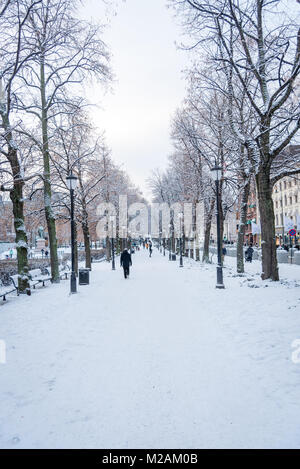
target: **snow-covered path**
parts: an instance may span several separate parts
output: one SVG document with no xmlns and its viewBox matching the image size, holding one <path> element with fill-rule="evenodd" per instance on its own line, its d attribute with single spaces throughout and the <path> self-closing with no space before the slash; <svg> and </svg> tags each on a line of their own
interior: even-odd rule
<svg viewBox="0 0 300 469">
<path fill-rule="evenodd" d="M 133 256 L 134 266 L 129 280 L 124 280 L 117 263 L 117 271 L 112 272 L 109 263 L 95 264 L 91 276 L 91 286 L 80 287 L 78 295 L 68 296 L 68 282 L 36 291 L 31 297 L 10 299 L 8 303 L 0 306 L 0 340 L 6 340 L 8 363 L 0 365 L 0 448 L 195 448 L 300 447 L 300 366 L 291 362 L 291 342 L 300 337 L 300 288 L 287 282 L 266 288 L 248 288 L 247 278 L 235 278 L 230 268 L 225 269 L 226 291 L 215 290 L 215 267 L 186 260 L 183 270 L 155 250 L 151 260 L 143 250 Z M 295 276 L 300 270 L 289 270 Z"/>
</svg>

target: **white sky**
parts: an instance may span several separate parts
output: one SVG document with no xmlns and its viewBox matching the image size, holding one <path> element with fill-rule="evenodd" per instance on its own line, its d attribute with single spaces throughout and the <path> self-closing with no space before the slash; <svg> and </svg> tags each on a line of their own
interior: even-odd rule
<svg viewBox="0 0 300 469">
<path fill-rule="evenodd" d="M 187 65 L 187 54 L 176 49 L 175 41 L 180 41 L 181 32 L 171 10 L 166 9 L 165 0 L 118 0 L 117 5 L 117 16 L 112 17 L 104 37 L 105 42 L 110 46 L 112 55 L 112 65 L 116 78 L 113 94 L 107 94 L 103 99 L 103 91 L 100 86 L 90 92 L 90 98 L 94 103 L 96 98 L 103 109 L 94 110 L 92 114 L 96 126 L 106 131 L 107 141 L 112 150 L 114 160 L 128 172 L 133 182 L 141 187 L 145 195 L 149 197 L 145 179 L 149 177 L 152 169 L 166 166 L 167 156 L 172 150 L 170 138 L 170 120 L 175 110 L 181 103 L 185 94 L 185 82 L 181 72 Z M 98 0 L 84 0 L 84 17 L 102 21 L 103 16 L 103 4 Z"/>
</svg>

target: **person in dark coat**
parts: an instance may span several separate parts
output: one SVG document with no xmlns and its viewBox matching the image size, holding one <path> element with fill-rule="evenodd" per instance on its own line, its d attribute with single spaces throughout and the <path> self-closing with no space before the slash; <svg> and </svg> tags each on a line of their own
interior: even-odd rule
<svg viewBox="0 0 300 469">
<path fill-rule="evenodd" d="M 149 242 L 149 257 L 152 257 L 152 242 Z"/>
<path fill-rule="evenodd" d="M 245 252 L 245 259 L 246 261 L 251 263 L 252 262 L 253 254 L 254 251 L 252 247 L 252 244 L 250 244 L 250 245 Z"/>
<path fill-rule="evenodd" d="M 124 273 L 124 278 L 127 279 L 125 278 L 129 277 L 130 270 L 130 266 L 132 266 L 132 261 L 130 253 L 125 248 L 121 255 L 120 262 L 121 267 L 123 267 Z"/>
</svg>

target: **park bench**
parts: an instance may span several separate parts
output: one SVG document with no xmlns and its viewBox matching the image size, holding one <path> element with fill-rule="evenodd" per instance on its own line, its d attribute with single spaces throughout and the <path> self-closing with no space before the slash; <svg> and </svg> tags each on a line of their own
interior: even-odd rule
<svg viewBox="0 0 300 469">
<path fill-rule="evenodd" d="M 67 280 L 70 272 L 70 266 L 67 264 L 63 265 L 61 265 L 59 266 L 59 270 L 60 278 L 63 279 Z"/>
<path fill-rule="evenodd" d="M 11 293 L 16 292 L 17 292 L 17 296 L 19 294 L 17 284 L 13 278 L 11 277 L 9 277 L 8 281 L 8 285 L 5 285 L 1 279 L 0 282 L 0 298 L 2 298 L 4 302 L 5 300 L 6 302 L 6 296 Z"/>
<path fill-rule="evenodd" d="M 48 270 L 49 269 L 45 269 L 45 274 L 43 274 L 41 269 L 34 269 L 29 271 L 29 273 L 30 281 L 29 279 L 30 287 L 33 287 L 35 290 L 35 286 L 41 283 L 43 287 L 45 286 L 45 282 L 50 281 L 51 281 L 51 276 Z"/>
<path fill-rule="evenodd" d="M 69 265 L 67 264 L 63 265 L 59 265 L 59 276 L 61 280 L 67 280 L 71 270 Z M 50 272 L 51 274 L 51 270 L 50 268 Z"/>
<path fill-rule="evenodd" d="M 44 287 L 45 286 L 45 282 L 50 281 L 51 281 L 51 276 L 48 271 L 49 270 L 45 269 L 45 274 L 42 273 L 41 269 L 33 269 L 28 272 L 29 276 L 29 282 L 30 288 L 31 288 L 35 289 L 36 285 L 40 284 Z M 11 278 L 17 286 L 18 282 L 18 275 L 13 275 L 15 276 L 11 276 Z"/>
</svg>

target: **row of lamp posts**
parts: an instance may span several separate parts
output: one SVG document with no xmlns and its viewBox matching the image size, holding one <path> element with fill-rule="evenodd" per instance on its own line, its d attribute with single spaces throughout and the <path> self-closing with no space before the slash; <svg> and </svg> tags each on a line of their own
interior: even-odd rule
<svg viewBox="0 0 300 469">
<path fill-rule="evenodd" d="M 75 268 L 75 231 L 74 208 L 74 194 L 77 184 L 77 178 L 71 171 L 67 178 L 66 177 L 67 186 L 70 192 L 70 199 L 71 207 L 70 205 L 71 228 L 71 266 L 70 289 L 71 293 L 77 293 L 77 286 Z M 211 170 L 213 180 L 215 181 L 216 189 L 216 207 L 217 229 L 217 252 L 218 256 L 217 273 L 217 278 L 216 289 L 224 289 L 223 277 L 221 245 L 221 236 L 220 229 L 221 225 L 219 205 L 220 201 L 219 192 L 219 184 L 222 173 L 222 168 L 216 165 Z M 183 254 L 182 231 L 183 214 L 181 211 L 178 215 L 180 226 L 180 259 L 179 266 L 183 268 Z M 112 237 L 111 238 L 112 264 L 112 270 L 115 270 L 115 255 L 113 231 L 114 227 L 114 216 L 110 216 Z M 171 247 L 171 237 L 170 235 L 169 250 L 169 260 L 172 260 Z M 163 252 L 165 256 L 165 243 L 164 241 Z M 170 223 L 169 228 L 171 234 L 172 225 Z"/>
<path fill-rule="evenodd" d="M 215 182 L 216 194 L 216 208 L 217 230 L 217 276 L 216 289 L 223 289 L 225 288 L 223 280 L 222 254 L 221 235 L 221 231 L 220 208 L 219 206 L 220 202 L 219 185 L 222 174 L 222 168 L 216 165 L 211 169 L 212 178 Z M 180 226 L 180 256 L 179 267 L 183 267 L 183 251 L 182 230 L 183 214 L 181 211 L 178 215 Z M 172 260 L 171 234 L 172 226 L 173 225 L 169 224 L 169 260 Z"/>
</svg>

